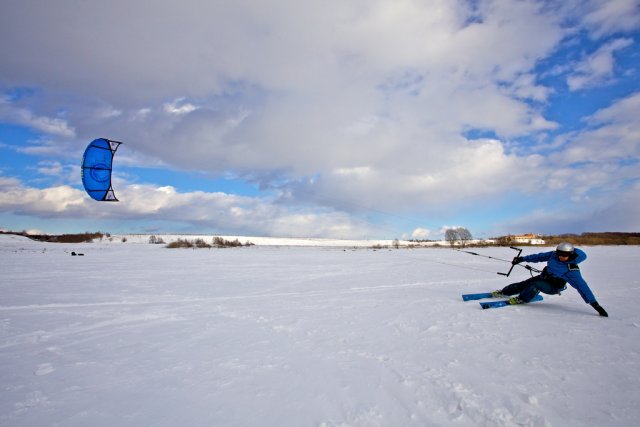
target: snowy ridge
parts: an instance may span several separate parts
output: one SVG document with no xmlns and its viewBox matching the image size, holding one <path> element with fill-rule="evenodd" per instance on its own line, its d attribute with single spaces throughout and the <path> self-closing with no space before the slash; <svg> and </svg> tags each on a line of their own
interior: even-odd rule
<svg viewBox="0 0 640 427">
<path fill-rule="evenodd" d="M 445 241 L 416 241 L 397 239 L 337 239 L 315 238 L 271 237 L 224 235 L 217 235 L 159 234 L 155 236 L 161 238 L 167 243 L 182 239 L 191 240 L 202 239 L 206 242 L 210 243 L 213 237 L 220 237 L 226 240 L 233 241 L 236 239 L 242 243 L 250 242 L 258 246 L 282 246 L 305 247 L 338 247 L 342 248 L 349 247 L 360 248 L 383 247 L 429 247 L 449 247 L 449 243 Z M 130 234 L 128 235 L 113 235 L 111 241 L 121 242 L 123 238 L 132 243 L 148 243 L 151 235 Z M 494 243 L 494 240 L 470 240 L 469 244 L 479 244 L 484 243 L 489 244 Z"/>
<path fill-rule="evenodd" d="M 376 246 L 391 247 L 396 243 L 400 246 L 427 246 L 448 245 L 446 241 L 423 242 L 419 243 L 405 240 L 381 239 L 365 239 L 361 240 L 349 239 L 300 238 L 266 237 L 253 236 L 219 235 L 159 234 L 155 237 L 157 237 L 168 243 L 181 239 L 191 240 L 202 239 L 207 243 L 211 243 L 213 237 L 220 237 L 226 240 L 232 241 L 237 240 L 243 243 L 249 242 L 259 246 L 330 247 L 372 247 Z M 112 235 L 112 242 L 122 242 L 123 238 L 129 243 L 149 243 L 149 239 L 151 235 L 127 234 L 129 235 Z"/>
<path fill-rule="evenodd" d="M 58 426 L 324 426 L 635 426 L 640 416 L 636 393 L 640 386 L 640 286 L 635 265 L 640 256 L 640 247 L 585 247 L 590 258 L 580 266 L 592 289 L 612 317 L 603 319 L 572 290 L 531 305 L 483 311 L 475 301 L 462 302 L 461 293 L 491 290 L 528 276 L 525 270 L 516 270 L 509 279 L 496 275 L 502 263 L 443 249 L 416 251 L 345 251 L 339 248 L 258 246 L 247 250 L 165 250 L 161 245 L 96 243 L 76 245 L 34 242 L 18 236 L 0 236 L 0 379 L 3 388 L 0 403 L 0 426 Z M 511 254 L 508 248 L 481 249 L 497 258 Z M 81 248 L 85 257 L 70 257 L 72 249 Z"/>
<path fill-rule="evenodd" d="M 116 244 L 126 243 L 141 244 L 149 244 L 152 235 L 167 244 L 182 239 L 191 241 L 201 239 L 210 244 L 215 236 L 231 242 L 237 240 L 244 244 L 248 242 L 258 246 L 276 246 L 309 247 L 365 248 L 380 247 L 430 247 L 449 247 L 449 243 L 445 241 L 415 241 L 396 239 L 337 239 L 315 238 L 271 237 L 228 235 L 198 234 L 113 234 L 93 243 Z M 3 238 L 20 239 L 26 240 L 24 236 L 8 235 L 0 235 L 0 243 Z M 470 240 L 470 244 L 486 243 L 491 244 L 494 240 Z"/>
</svg>

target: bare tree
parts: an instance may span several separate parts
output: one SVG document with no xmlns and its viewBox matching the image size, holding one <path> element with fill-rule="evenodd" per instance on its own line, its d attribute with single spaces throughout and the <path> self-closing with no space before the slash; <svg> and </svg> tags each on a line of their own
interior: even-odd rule
<svg viewBox="0 0 640 427">
<path fill-rule="evenodd" d="M 472 236 L 471 232 L 467 229 L 463 227 L 459 227 L 457 230 L 458 237 L 461 245 L 464 249 L 468 243 L 468 242 L 472 240 Z"/>
<path fill-rule="evenodd" d="M 458 233 L 458 229 L 447 229 L 445 233 L 445 240 L 453 247 L 459 239 Z"/>
<path fill-rule="evenodd" d="M 472 238 L 471 232 L 467 229 L 463 227 L 447 229 L 445 233 L 445 239 L 452 247 L 458 244 L 464 248 Z"/>
</svg>

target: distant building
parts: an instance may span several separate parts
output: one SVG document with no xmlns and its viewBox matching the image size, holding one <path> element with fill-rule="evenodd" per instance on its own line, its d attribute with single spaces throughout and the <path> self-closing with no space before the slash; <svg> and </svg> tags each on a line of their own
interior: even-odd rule
<svg viewBox="0 0 640 427">
<path fill-rule="evenodd" d="M 518 243 L 536 245 L 543 245 L 546 243 L 541 237 L 543 236 L 536 234 L 524 234 L 522 235 L 518 235 L 512 236 L 513 242 Z"/>
</svg>

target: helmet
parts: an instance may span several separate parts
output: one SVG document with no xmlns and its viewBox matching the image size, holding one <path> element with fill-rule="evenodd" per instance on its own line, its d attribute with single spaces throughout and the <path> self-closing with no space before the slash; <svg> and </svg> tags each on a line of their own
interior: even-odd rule
<svg viewBox="0 0 640 427">
<path fill-rule="evenodd" d="M 573 244 L 566 242 L 561 242 L 556 248 L 556 252 L 560 254 L 564 254 L 569 255 L 573 253 L 574 252 L 574 248 Z"/>
</svg>

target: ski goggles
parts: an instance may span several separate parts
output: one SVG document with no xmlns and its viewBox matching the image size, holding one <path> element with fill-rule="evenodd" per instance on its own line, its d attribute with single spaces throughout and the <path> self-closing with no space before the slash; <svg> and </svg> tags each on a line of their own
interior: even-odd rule
<svg viewBox="0 0 640 427">
<path fill-rule="evenodd" d="M 556 252 L 557 256 L 560 257 L 570 257 L 572 253 L 571 252 L 557 251 Z"/>
</svg>

